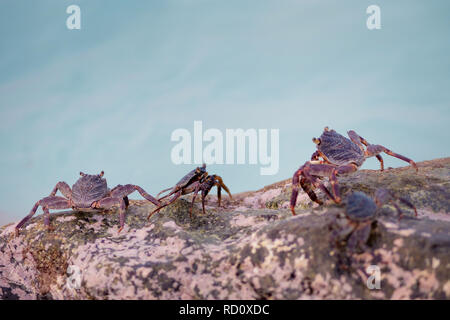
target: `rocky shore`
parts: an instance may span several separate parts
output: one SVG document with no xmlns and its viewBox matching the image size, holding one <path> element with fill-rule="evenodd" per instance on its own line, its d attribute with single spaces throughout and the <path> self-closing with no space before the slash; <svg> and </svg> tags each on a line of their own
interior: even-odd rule
<svg viewBox="0 0 450 320">
<path fill-rule="evenodd" d="M 387 205 L 381 208 L 372 228 L 367 250 L 349 253 L 344 245 L 337 247 L 331 244 L 329 226 L 335 215 L 345 209 L 328 201 L 323 206 L 313 205 L 305 193 L 299 193 L 296 217 L 288 209 L 291 190 L 290 178 L 259 190 L 233 195 L 233 201 L 224 196 L 223 207 L 218 209 L 214 195 L 208 196 L 207 214 L 203 216 L 199 202 L 194 208 L 192 218 L 188 214 L 190 196 L 186 196 L 153 216 L 149 223 L 145 217 L 155 206 L 145 201 L 131 201 L 127 213 L 125 229 L 118 235 L 118 215 L 116 211 L 101 213 L 64 212 L 51 215 L 55 231 L 49 232 L 44 228 L 42 216 L 34 217 L 18 237 L 14 237 L 14 223 L 0 228 L 0 299 L 450 299 L 450 157 L 418 163 L 419 173 L 409 167 L 384 170 L 362 170 L 339 179 L 344 198 L 351 191 L 362 191 L 372 196 L 377 188 L 384 187 L 410 200 L 418 209 L 418 218 L 405 206 L 405 217 L 399 221 L 394 207 Z M 368 266 L 379 267 L 380 289 L 368 289 L 367 282 L 371 275 Z"/>
</svg>

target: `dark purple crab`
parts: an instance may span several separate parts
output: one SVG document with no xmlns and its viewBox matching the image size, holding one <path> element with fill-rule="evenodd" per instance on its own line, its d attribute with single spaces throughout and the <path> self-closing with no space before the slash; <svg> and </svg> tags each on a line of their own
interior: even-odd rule
<svg viewBox="0 0 450 320">
<path fill-rule="evenodd" d="M 49 216 L 50 216 L 49 209 L 66 209 L 70 208 L 81 211 L 88 211 L 92 209 L 100 211 L 110 209 L 115 205 L 119 205 L 119 215 L 120 225 L 119 232 L 123 229 L 125 220 L 125 211 L 129 204 L 128 195 L 135 191 L 137 191 L 147 200 L 158 206 L 160 202 L 145 191 L 145 190 L 138 186 L 130 184 L 117 186 L 111 190 L 108 189 L 106 179 L 102 178 L 104 174 L 103 170 L 99 175 L 91 175 L 80 172 L 81 177 L 75 183 L 71 189 L 66 182 L 58 182 L 49 196 L 38 201 L 27 216 L 16 225 L 16 235 L 22 226 L 35 214 L 40 205 L 44 212 L 44 224 L 51 229 Z M 58 189 L 64 197 L 56 196 Z"/>
<path fill-rule="evenodd" d="M 217 186 L 218 190 L 218 205 L 220 208 L 221 202 L 221 190 L 222 188 L 229 194 L 230 198 L 233 198 L 227 186 L 223 182 L 222 178 L 217 175 L 208 175 L 205 163 L 202 167 L 198 167 L 190 172 L 179 181 L 174 187 L 163 190 L 158 195 L 171 189 L 171 192 L 163 197 L 162 197 L 157 200 L 162 200 L 172 195 L 173 195 L 166 203 L 162 204 L 149 214 L 148 219 L 154 214 L 175 201 L 183 195 L 193 193 L 192 205 L 189 211 L 190 218 L 192 216 L 192 209 L 197 195 L 201 190 L 202 202 L 202 210 L 205 215 L 205 200 L 207 195 L 214 186 Z"/>
<path fill-rule="evenodd" d="M 163 197 L 159 198 L 159 200 L 166 198 L 181 191 L 184 188 L 190 185 L 195 182 L 200 180 L 204 178 L 209 174 L 206 170 L 206 164 L 203 164 L 202 167 L 198 167 L 194 169 L 187 174 L 178 182 L 177 182 L 175 186 L 163 190 L 158 193 L 157 197 L 158 197 L 163 193 L 170 190 L 168 194 Z"/>
<path fill-rule="evenodd" d="M 363 192 L 354 192 L 345 199 L 345 211 L 337 214 L 334 219 L 330 227 L 332 231 L 331 236 L 332 243 L 337 243 L 347 238 L 347 247 L 352 253 L 358 246 L 364 250 L 370 235 L 372 225 L 375 220 L 379 208 L 390 202 L 394 205 L 399 215 L 400 220 L 403 214 L 400 208 L 393 200 L 398 200 L 414 210 L 417 216 L 417 211 L 414 205 L 405 198 L 398 198 L 393 196 L 389 190 L 380 188 L 375 193 L 375 201 Z"/>
<path fill-rule="evenodd" d="M 341 201 L 337 179 L 337 176 L 350 173 L 355 171 L 364 164 L 365 159 L 374 156 L 380 161 L 382 171 L 384 170 L 383 159 L 380 154 L 382 152 L 408 162 L 418 171 L 417 165 L 414 161 L 399 154 L 395 153 L 383 146 L 370 144 L 365 139 L 361 137 L 354 131 L 348 131 L 349 138 L 344 137 L 335 131 L 325 127 L 322 135 L 318 138 L 313 138 L 313 142 L 317 145 L 317 151 L 313 153 L 311 160 L 302 165 L 293 175 L 292 183 L 293 187 L 290 204 L 291 210 L 294 215 L 299 186 L 307 193 L 311 200 L 319 204 L 323 204 L 314 193 L 314 189 L 318 187 L 331 199 L 338 204 Z M 327 189 L 321 181 L 323 177 L 329 177 L 331 188 L 331 192 Z"/>
</svg>

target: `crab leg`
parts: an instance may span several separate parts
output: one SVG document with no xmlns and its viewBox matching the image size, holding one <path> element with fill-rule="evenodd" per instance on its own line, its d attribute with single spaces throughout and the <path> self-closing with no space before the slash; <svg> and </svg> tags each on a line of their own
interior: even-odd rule
<svg viewBox="0 0 450 320">
<path fill-rule="evenodd" d="M 311 200 L 321 204 L 321 201 L 318 201 L 317 197 L 311 188 L 311 184 L 319 187 L 332 200 L 337 203 L 341 202 L 336 176 L 338 172 L 336 166 L 328 164 L 319 164 L 307 162 L 295 172 L 292 181 L 293 190 L 292 191 L 290 205 L 292 214 L 295 215 L 295 209 L 298 193 L 299 185 L 301 185 L 303 189 L 310 196 Z M 329 177 L 333 193 L 332 195 L 318 178 L 319 177 L 325 177 L 325 175 Z M 305 178 L 302 182 L 299 178 L 301 175 Z"/>
<path fill-rule="evenodd" d="M 339 188 L 337 178 L 337 172 L 339 172 L 335 169 L 333 169 L 331 173 L 330 180 L 331 185 L 333 193 L 334 199 L 333 199 L 336 203 L 340 203 L 341 201 Z"/>
<path fill-rule="evenodd" d="M 351 130 L 348 133 L 348 134 L 352 141 L 356 143 L 356 139 L 359 138 L 360 142 L 366 146 L 367 148 L 366 152 L 365 152 L 367 157 L 370 157 L 379 155 L 379 153 L 383 152 L 391 156 L 395 157 L 411 164 L 416 170 L 418 173 L 418 168 L 415 162 L 412 160 L 399 154 L 395 153 L 392 151 L 383 146 L 379 145 L 374 145 L 369 143 L 362 137 L 358 135 L 355 131 Z M 381 158 L 381 160 L 377 157 L 380 162 L 381 162 L 382 169 L 383 171 L 383 162 Z M 360 144 L 357 143 L 359 146 Z"/>
<path fill-rule="evenodd" d="M 292 214 L 295 215 L 295 206 L 297 201 L 298 191 L 300 183 L 300 181 L 299 176 L 302 175 L 303 171 L 303 167 L 306 165 L 302 165 L 294 174 L 292 180 L 292 190 L 290 202 L 290 206 Z"/>
<path fill-rule="evenodd" d="M 290 202 L 290 206 L 292 214 L 295 215 L 295 207 L 297 200 L 299 186 L 301 186 L 303 190 L 307 193 L 311 200 L 319 204 L 323 204 L 317 197 L 312 188 L 312 184 L 318 180 L 318 179 L 312 177 L 307 173 L 305 168 L 311 163 L 307 162 L 297 170 L 294 174 L 292 181 L 292 190 Z M 328 190 L 327 190 L 326 194 L 332 197 Z M 303 177 L 299 180 L 300 175 Z"/>
<path fill-rule="evenodd" d="M 39 206 L 39 200 L 33 207 L 28 215 L 24 218 L 16 225 L 15 230 L 17 236 L 19 231 L 19 230 L 26 222 L 32 218 L 32 217 L 36 212 Z"/>
<path fill-rule="evenodd" d="M 44 212 L 44 224 L 47 228 L 49 230 L 53 230 L 53 228 L 50 223 L 50 213 L 48 208 L 46 207 L 42 207 L 42 208 Z"/>
<path fill-rule="evenodd" d="M 189 215 L 191 219 L 192 217 L 192 211 L 194 204 L 196 198 L 198 193 L 201 189 L 201 187 L 200 183 L 196 183 L 195 190 L 193 192 L 193 197 L 190 210 L 189 211 Z"/>
<path fill-rule="evenodd" d="M 201 195 L 202 205 L 202 210 L 203 214 L 206 214 L 205 207 L 205 201 L 206 197 L 211 189 L 214 185 L 218 185 L 216 183 L 214 184 L 209 183 L 209 181 L 204 181 L 206 182 L 200 183 L 198 181 L 198 186 L 195 186 L 194 195 L 192 201 L 192 206 L 190 210 L 190 218 L 191 216 L 192 208 L 194 204 L 197 194 L 200 190 L 202 191 Z M 218 187 L 219 198 L 220 200 L 220 195 L 219 191 L 220 185 Z M 219 199 L 219 203 L 220 205 L 220 201 Z"/>
<path fill-rule="evenodd" d="M 71 208 L 70 200 L 62 197 L 53 196 L 49 196 L 40 200 L 34 205 L 29 214 L 18 223 L 15 228 L 16 235 L 18 235 L 20 229 L 27 221 L 31 219 L 36 212 L 39 206 L 43 207 L 44 213 L 44 223 L 47 227 L 50 225 L 49 217 L 49 213 L 48 209 L 64 209 Z"/>
<path fill-rule="evenodd" d="M 417 217 L 417 210 L 415 206 L 405 198 L 396 198 L 396 199 L 412 209 L 413 209 L 415 213 L 415 217 Z M 394 201 L 395 199 L 391 199 L 389 202 L 395 207 L 399 216 L 399 219 L 400 221 L 403 217 L 403 212 L 398 205 Z"/>
<path fill-rule="evenodd" d="M 377 156 L 376 154 L 376 158 L 379 160 L 381 168 L 381 169 L 379 170 L 384 171 L 384 162 L 382 156 L 378 154 Z"/>
<path fill-rule="evenodd" d="M 108 210 L 114 206 L 118 204 L 119 204 L 119 222 L 120 226 L 118 232 L 119 233 L 121 232 L 124 227 L 125 219 L 126 203 L 124 198 L 111 196 L 112 197 L 107 197 L 102 199 L 98 201 L 93 204 L 93 208 L 100 209 Z"/>
<path fill-rule="evenodd" d="M 350 129 L 347 133 L 351 141 L 357 145 L 363 152 L 364 150 L 363 144 L 366 146 L 370 145 L 369 144 L 366 140 L 359 136 L 355 131 L 351 130 Z"/>
<path fill-rule="evenodd" d="M 375 201 L 378 207 L 380 207 L 384 205 L 385 204 L 390 203 L 395 207 L 397 211 L 399 216 L 399 220 L 403 217 L 403 213 L 400 208 L 393 200 L 397 200 L 414 210 L 416 218 L 417 216 L 417 210 L 415 206 L 408 200 L 407 199 L 402 197 L 398 197 L 394 195 L 388 190 L 383 188 L 380 188 L 376 190 L 375 195 Z"/>
<path fill-rule="evenodd" d="M 215 185 L 217 186 L 218 190 L 218 205 L 220 208 L 221 202 L 221 188 L 223 188 L 228 194 L 231 200 L 232 198 L 232 196 L 230 191 L 226 185 L 224 184 L 222 179 L 220 176 L 214 175 L 215 181 L 216 179 Z"/>
<path fill-rule="evenodd" d="M 358 135 L 355 131 L 351 130 L 349 131 L 348 132 L 348 136 L 350 137 L 351 141 L 355 143 L 365 154 L 366 152 L 366 151 L 363 146 L 363 144 L 367 147 L 370 145 L 366 140 Z M 375 154 L 376 158 L 379 160 L 381 168 L 381 171 L 384 171 L 384 162 L 382 156 L 378 154 Z"/>
<path fill-rule="evenodd" d="M 161 204 L 154 210 L 148 215 L 147 219 L 149 220 L 153 214 L 157 213 L 158 212 L 163 208 L 169 205 L 179 198 L 182 194 L 183 189 L 179 189 L 175 194 L 167 203 Z"/>
<path fill-rule="evenodd" d="M 339 170 L 343 172 L 346 170 L 345 166 L 337 167 L 333 165 L 327 164 L 310 164 L 304 168 L 304 175 L 311 180 L 312 180 L 311 176 L 318 176 L 324 177 L 329 176 L 332 191 L 332 195 L 331 199 L 337 203 L 341 202 L 340 196 L 339 189 L 337 181 L 337 174 L 340 173 Z M 323 183 L 319 182 L 319 186 L 321 189 L 326 188 Z M 331 194 L 327 193 L 328 197 Z"/>
<path fill-rule="evenodd" d="M 206 211 L 205 210 L 205 201 L 206 197 L 208 194 L 210 190 L 211 189 L 206 189 L 202 190 L 202 210 L 204 215 Z"/>
<path fill-rule="evenodd" d="M 411 164 L 416 170 L 418 173 L 418 168 L 415 162 L 412 160 L 406 157 L 396 153 L 392 151 L 381 145 L 375 145 L 369 144 L 365 153 L 365 156 L 368 157 L 376 156 L 383 152 L 391 156 L 395 157 Z"/>
<path fill-rule="evenodd" d="M 220 184 L 216 184 L 217 188 L 218 205 L 219 208 L 221 205 L 221 190 L 222 188 Z"/>
<path fill-rule="evenodd" d="M 312 163 L 319 164 L 331 164 L 331 163 L 327 157 L 319 150 L 317 150 L 312 154 L 310 162 Z M 319 144 L 321 143 L 320 139 L 314 138 L 313 137 L 313 142 L 317 144 Z M 322 158 L 322 160 L 319 159 Z"/>
<path fill-rule="evenodd" d="M 414 210 L 415 214 L 415 216 L 416 218 L 418 214 L 417 211 L 416 207 L 408 200 L 402 197 L 401 197 L 399 198 L 398 199 L 398 200 L 407 206 Z"/>
<path fill-rule="evenodd" d="M 325 186 L 323 183 L 319 183 L 319 189 L 323 191 L 329 198 L 335 202 L 337 202 L 335 198 Z M 321 204 L 323 204 L 322 202 Z"/>
<path fill-rule="evenodd" d="M 371 228 L 371 221 L 368 222 L 364 223 L 363 223 L 359 226 L 355 228 L 353 232 L 350 236 L 347 243 L 347 247 L 351 253 L 355 250 L 357 246 L 364 250 L 366 246 L 367 240 L 369 239 Z"/>
<path fill-rule="evenodd" d="M 314 186 L 318 187 L 332 200 L 336 202 L 336 199 L 334 195 L 329 192 L 329 191 L 322 182 L 321 182 L 319 177 L 321 176 L 320 173 L 323 177 L 327 174 L 323 172 L 314 172 L 314 176 L 309 172 L 311 168 L 311 166 L 307 166 L 304 170 L 304 177 Z M 339 190 L 333 190 L 333 193 L 339 193 Z M 316 165 L 314 163 L 313 168 L 313 169 L 317 169 Z M 321 204 L 323 203 L 318 203 Z"/>
<path fill-rule="evenodd" d="M 72 191 L 68 184 L 67 183 L 62 181 L 63 182 L 58 182 L 50 194 L 50 196 L 55 196 L 58 190 L 67 198 L 70 199 L 72 196 Z"/>
<path fill-rule="evenodd" d="M 165 192 L 173 189 L 173 187 L 171 187 L 166 189 L 165 189 L 161 191 L 157 194 L 157 198 L 163 193 Z M 168 196 L 166 194 L 166 196 L 164 198 Z"/>
<path fill-rule="evenodd" d="M 314 192 L 312 184 L 307 178 L 303 177 L 300 180 L 300 184 L 303 190 L 307 193 L 311 200 L 321 205 L 324 203 L 316 197 L 318 196 Z M 327 190 L 324 192 L 330 197 L 332 197 L 328 190 L 325 188 L 323 189 Z"/>
<path fill-rule="evenodd" d="M 343 175 L 348 174 L 354 172 L 358 170 L 358 167 L 354 164 L 350 164 L 346 165 L 339 166 L 335 169 L 337 170 L 337 175 Z"/>
<path fill-rule="evenodd" d="M 126 185 L 119 185 L 112 189 L 111 193 L 111 197 L 106 198 L 99 201 L 97 205 L 102 208 L 109 208 L 118 203 L 120 204 L 120 228 L 118 232 L 120 233 L 124 226 L 125 216 L 125 211 L 129 204 L 128 195 L 134 192 L 134 191 L 138 191 L 141 195 L 143 197 L 157 206 L 160 206 L 161 204 L 157 199 L 153 197 L 149 194 L 143 189 L 136 185 L 128 184 Z"/>
<path fill-rule="evenodd" d="M 353 231 L 355 227 L 351 224 L 348 225 L 348 226 L 340 230 L 336 230 L 336 229 L 331 232 L 330 241 L 333 245 L 336 245 L 338 242 L 338 240 L 344 237 L 347 237 Z"/>
<path fill-rule="evenodd" d="M 175 187 L 167 189 L 164 190 L 159 193 L 158 195 L 166 191 L 171 190 L 171 192 L 170 192 L 166 195 L 160 198 L 158 198 L 158 201 L 162 200 L 169 197 L 178 192 L 181 190 L 179 186 L 175 186 Z"/>
<path fill-rule="evenodd" d="M 340 193 L 337 178 L 336 176 L 353 172 L 357 170 L 357 166 L 353 164 L 338 166 L 322 163 L 314 163 L 310 161 L 307 162 L 295 172 L 292 181 L 293 188 L 291 196 L 291 200 L 290 204 L 291 208 L 291 212 L 295 215 L 295 208 L 298 192 L 299 185 L 301 185 L 303 189 L 309 196 L 312 201 L 322 204 L 321 201 L 318 201 L 317 197 L 311 188 L 311 185 L 318 187 L 332 200 L 337 203 L 341 203 Z M 330 193 L 323 183 L 320 181 L 320 177 L 329 177 L 332 193 Z M 299 176 L 303 176 L 305 180 L 299 182 Z"/>
<path fill-rule="evenodd" d="M 381 146 L 384 150 L 382 151 L 389 155 L 397 158 L 407 162 L 411 164 L 416 170 L 416 172 L 418 172 L 418 168 L 415 162 L 412 160 L 399 154 L 395 153 L 392 151 L 382 146 Z"/>
<path fill-rule="evenodd" d="M 394 202 L 392 202 L 392 204 L 395 208 L 398 214 L 398 220 L 400 221 L 403 217 L 403 212 L 398 205 L 399 204 L 397 204 Z"/>
<path fill-rule="evenodd" d="M 198 186 L 195 186 L 193 199 L 192 202 L 192 206 L 193 206 L 195 200 L 198 192 L 201 190 L 202 192 L 202 210 L 204 215 L 205 213 L 205 203 L 206 197 L 214 185 L 215 186 L 216 186 L 218 190 L 217 189 L 218 195 L 218 205 L 220 208 L 221 202 L 221 191 L 222 187 L 229 195 L 231 199 L 232 197 L 231 193 L 228 188 L 225 184 L 224 185 L 222 178 L 220 176 L 214 175 L 213 176 L 209 176 L 210 179 L 203 182 L 202 183 L 198 182 Z M 190 214 L 191 216 L 191 212 L 190 210 Z"/>
<path fill-rule="evenodd" d="M 111 197 L 120 198 L 124 198 L 135 191 L 138 191 L 141 195 L 143 197 L 147 200 L 158 206 L 161 204 L 158 200 L 149 194 L 143 189 L 136 185 L 129 184 L 125 185 L 119 185 L 112 190 L 111 193 Z"/>
</svg>

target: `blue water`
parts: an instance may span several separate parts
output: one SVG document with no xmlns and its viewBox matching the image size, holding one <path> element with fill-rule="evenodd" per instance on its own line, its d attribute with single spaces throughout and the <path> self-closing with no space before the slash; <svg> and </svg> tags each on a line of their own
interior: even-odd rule
<svg viewBox="0 0 450 320">
<path fill-rule="evenodd" d="M 58 181 L 75 182 L 79 171 L 94 173 L 104 170 L 110 186 L 134 182 L 153 194 L 173 184 L 194 166 L 172 164 L 170 157 L 172 131 L 178 128 L 193 130 L 193 120 L 201 120 L 205 129 L 249 128 L 280 129 L 280 170 L 275 176 L 260 176 L 259 165 L 214 165 L 208 168 L 210 172 L 220 174 L 233 193 L 255 189 L 290 176 L 315 150 L 311 137 L 319 135 L 326 124 L 342 133 L 352 128 L 371 142 L 385 145 L 395 151 L 418 161 L 449 156 L 450 82 L 449 1 L 376 1 L 381 9 L 381 30 L 369 31 L 366 27 L 366 7 L 373 3 L 323 1 L 319 4 L 306 1 L 140 1 L 113 3 L 106 1 L 32 1 L 17 0 L 0 2 L 0 219 L 0 224 L 17 220 L 26 215 L 36 201 L 49 193 Z M 65 10 L 72 3 L 81 7 L 81 30 L 67 30 L 65 23 L 67 16 Z M 385 156 L 385 166 L 403 166 L 403 161 Z M 368 159 L 364 168 L 379 168 L 376 159 Z"/>
</svg>

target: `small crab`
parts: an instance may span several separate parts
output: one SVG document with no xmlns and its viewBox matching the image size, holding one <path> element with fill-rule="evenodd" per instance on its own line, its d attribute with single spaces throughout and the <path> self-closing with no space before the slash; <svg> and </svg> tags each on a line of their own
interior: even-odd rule
<svg viewBox="0 0 450 320">
<path fill-rule="evenodd" d="M 125 220 L 125 211 L 129 204 L 128 195 L 135 191 L 137 191 L 147 200 L 158 206 L 160 203 L 157 199 L 148 194 L 145 190 L 138 186 L 130 184 L 117 186 L 111 190 L 108 189 L 106 179 L 102 178 L 104 173 L 103 171 L 99 174 L 91 175 L 80 172 L 81 177 L 75 183 L 71 189 L 66 182 L 58 182 L 49 196 L 38 201 L 27 216 L 16 225 L 16 234 L 18 234 L 20 229 L 36 212 L 40 205 L 44 212 L 44 224 L 50 229 L 49 209 L 66 209 L 71 208 L 75 210 L 82 211 L 99 210 L 97 211 L 107 210 L 119 204 L 119 215 L 120 225 L 119 232 L 123 229 Z M 56 196 L 58 189 L 64 197 Z"/>
<path fill-rule="evenodd" d="M 195 182 L 200 180 L 204 178 L 209 174 L 206 170 L 206 165 L 205 163 L 201 166 L 203 167 L 198 167 L 194 169 L 187 174 L 178 182 L 174 185 L 176 186 L 165 189 L 158 193 L 157 197 L 158 197 L 163 193 L 167 191 L 172 190 L 168 194 L 161 198 L 159 198 L 160 200 L 168 197 L 179 192 L 184 188 L 185 188 Z"/>
<path fill-rule="evenodd" d="M 350 173 L 355 171 L 364 164 L 365 159 L 374 156 L 380 161 L 382 172 L 384 169 L 383 159 L 380 154 L 382 152 L 405 161 L 409 163 L 418 171 L 417 165 L 414 161 L 399 154 L 395 153 L 383 146 L 370 144 L 365 139 L 361 137 L 354 131 L 348 131 L 349 138 L 344 137 L 335 131 L 325 127 L 322 135 L 318 138 L 313 138 L 313 142 L 317 145 L 317 151 L 313 153 L 311 160 L 302 165 L 294 174 L 292 180 L 293 187 L 291 197 L 290 205 L 292 213 L 295 215 L 295 208 L 298 192 L 300 186 L 307 193 L 311 200 L 319 204 L 323 204 L 314 193 L 314 189 L 318 187 L 331 199 L 336 203 L 340 203 L 341 201 L 337 179 L 337 176 Z M 331 192 L 325 187 L 321 180 L 324 177 L 328 177 L 331 185 Z"/>
<path fill-rule="evenodd" d="M 388 203 L 394 200 L 398 200 L 405 204 L 414 210 L 417 216 L 417 211 L 414 205 L 404 198 L 399 198 L 395 197 L 386 189 L 379 188 L 375 193 L 375 201 L 363 192 L 354 192 L 345 199 L 345 211 L 337 214 L 330 227 L 332 231 L 331 238 L 332 242 L 336 243 L 348 238 L 347 247 L 352 253 L 358 246 L 364 250 L 370 235 L 372 225 L 375 220 L 379 208 Z M 402 212 L 397 204 L 393 203 L 399 214 L 399 219 L 403 216 Z"/>
<path fill-rule="evenodd" d="M 218 189 L 218 205 L 220 208 L 221 202 L 221 190 L 222 188 L 229 194 L 230 198 L 233 198 L 227 186 L 223 182 L 222 178 L 217 175 L 209 175 L 206 171 L 206 164 L 193 170 L 180 180 L 174 187 L 163 190 L 158 195 L 171 189 L 171 192 L 165 196 L 158 199 L 159 201 L 173 195 L 166 203 L 162 204 L 149 214 L 148 219 L 155 213 L 174 202 L 183 195 L 194 193 L 192 201 L 192 205 L 189 212 L 191 218 L 192 214 L 192 208 L 197 195 L 201 190 L 202 202 L 202 209 L 205 214 L 205 199 L 211 189 L 216 185 Z"/>
</svg>

